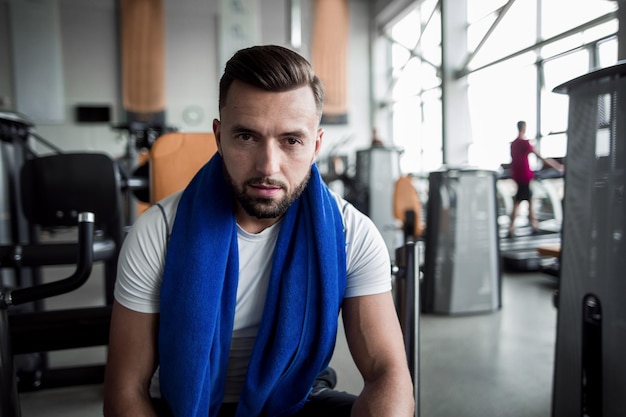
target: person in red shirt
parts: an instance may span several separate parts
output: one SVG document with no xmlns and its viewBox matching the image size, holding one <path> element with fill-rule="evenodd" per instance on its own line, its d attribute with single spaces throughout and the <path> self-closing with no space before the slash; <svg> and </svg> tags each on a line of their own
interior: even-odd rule
<svg viewBox="0 0 626 417">
<path fill-rule="evenodd" d="M 529 219 L 533 232 L 538 231 L 538 223 L 536 219 L 532 202 L 532 192 L 530 186 L 531 181 L 534 177 L 534 173 L 530 167 L 528 156 L 533 152 L 544 164 L 548 164 L 562 173 L 565 167 L 554 159 L 542 157 L 525 136 L 526 130 L 526 121 L 517 122 L 518 136 L 511 144 L 511 166 L 510 164 L 511 177 L 517 185 L 517 191 L 514 197 L 514 201 L 508 233 L 509 238 L 514 235 L 515 227 L 515 221 L 518 212 L 519 206 L 522 201 L 528 201 L 529 207 L 528 213 Z"/>
</svg>

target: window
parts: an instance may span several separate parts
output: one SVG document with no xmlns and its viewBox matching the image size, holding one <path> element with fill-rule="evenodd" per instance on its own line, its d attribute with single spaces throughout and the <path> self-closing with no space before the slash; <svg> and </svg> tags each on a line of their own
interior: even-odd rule
<svg viewBox="0 0 626 417">
<path fill-rule="evenodd" d="M 442 162 L 441 93 L 441 80 L 439 73 L 441 62 L 441 22 L 437 1 L 426 0 L 403 16 L 386 31 L 390 64 L 389 72 L 390 80 L 382 77 L 377 81 L 376 91 L 380 94 L 378 107 L 380 112 L 389 112 L 390 125 L 385 134 L 391 138 L 394 145 L 403 149 L 400 164 L 402 172 L 426 172 L 439 168 Z M 386 120 L 379 113 L 375 120 Z"/>
<path fill-rule="evenodd" d="M 536 1 L 515 1 L 509 9 L 502 11 L 502 19 L 495 27 L 490 35 L 483 41 L 488 29 L 492 26 L 499 14 L 499 9 L 494 9 L 489 15 L 475 22 L 469 19 L 471 9 L 483 0 L 468 0 L 468 50 L 473 52 L 482 40 L 484 44 L 470 63 L 470 68 L 475 69 L 520 50 L 532 46 L 537 40 L 536 23 Z"/>
<path fill-rule="evenodd" d="M 599 59 L 598 66 L 602 68 L 607 67 L 614 64 L 618 62 L 618 44 L 617 37 L 613 36 L 606 40 L 598 43 L 598 57 Z"/>
<path fill-rule="evenodd" d="M 568 95 L 553 93 L 554 87 L 588 72 L 598 66 L 614 65 L 617 61 L 617 49 L 615 37 L 617 30 L 617 19 L 609 15 L 617 9 L 616 3 L 602 0 L 563 0 L 515 1 L 508 10 L 504 9 L 506 2 L 490 1 L 493 7 L 491 12 L 485 9 L 484 0 L 468 0 L 468 51 L 473 51 L 482 41 L 482 48 L 477 51 L 468 69 L 469 101 L 473 143 L 469 149 L 468 160 L 470 164 L 491 169 L 510 161 L 508 143 L 517 135 L 516 124 L 517 120 L 526 120 L 528 124 L 527 136 L 533 140 L 544 157 L 563 157 L 566 153 L 567 143 Z M 501 11 L 501 20 L 486 39 L 482 38 Z M 587 22 L 605 16 L 592 25 Z M 573 32 L 566 36 L 560 36 L 567 31 Z M 481 9 L 481 15 L 472 11 Z"/>
<path fill-rule="evenodd" d="M 617 63 L 617 2 L 602 0 L 539 0 L 510 2 L 506 0 L 467 0 L 468 34 L 468 57 L 473 57 L 464 70 L 467 74 L 472 143 L 467 151 L 469 164 L 494 169 L 510 160 L 508 145 L 517 133 L 515 122 L 526 119 L 528 126 L 527 136 L 534 138 L 544 156 L 565 157 L 567 140 L 568 96 L 552 92 L 554 87 L 598 67 L 606 67 Z M 401 159 L 401 169 L 405 172 L 425 173 L 439 168 L 443 159 L 441 88 L 441 20 L 438 0 L 427 0 L 414 5 L 384 31 L 388 63 L 385 77 L 374 86 L 378 97 L 376 121 L 389 121 L 385 131 L 395 145 L 405 150 Z"/>
<path fill-rule="evenodd" d="M 567 137 L 565 133 L 567 129 L 569 99 L 567 95 L 553 92 L 554 88 L 572 79 L 585 74 L 589 71 L 589 51 L 583 49 L 543 62 L 543 71 L 544 87 L 541 94 L 542 107 L 540 152 L 543 156 L 556 157 L 562 157 L 566 155 Z"/>
<path fill-rule="evenodd" d="M 617 2 L 613 1 L 599 0 L 541 0 L 541 38 L 547 39 L 574 28 L 617 9 Z"/>
<path fill-rule="evenodd" d="M 532 137 L 537 125 L 536 120 L 537 103 L 536 99 L 537 81 L 537 73 L 534 64 L 534 54 L 529 53 L 495 66 L 468 75 L 470 110 L 473 142 L 469 150 L 468 160 L 470 164 L 487 169 L 498 169 L 502 163 L 510 163 L 510 142 L 514 140 L 517 134 L 516 122 L 520 120 L 526 120 L 528 127 L 527 136 Z"/>
</svg>

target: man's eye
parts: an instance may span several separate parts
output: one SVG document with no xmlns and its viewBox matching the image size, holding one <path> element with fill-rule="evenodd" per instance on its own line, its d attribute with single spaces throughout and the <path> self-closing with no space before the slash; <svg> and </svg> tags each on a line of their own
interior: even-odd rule
<svg viewBox="0 0 626 417">
<path fill-rule="evenodd" d="M 245 133 L 243 133 L 238 135 L 239 138 L 245 141 L 250 140 L 252 139 L 252 135 Z"/>
<path fill-rule="evenodd" d="M 300 143 L 300 140 L 299 140 L 295 138 L 288 138 L 287 141 L 288 144 L 291 145 L 296 145 Z"/>
</svg>

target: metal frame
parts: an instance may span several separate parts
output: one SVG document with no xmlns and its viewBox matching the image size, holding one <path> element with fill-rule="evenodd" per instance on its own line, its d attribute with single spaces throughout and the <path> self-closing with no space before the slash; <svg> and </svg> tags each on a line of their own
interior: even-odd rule
<svg viewBox="0 0 626 417">
<path fill-rule="evenodd" d="M 50 297 L 72 291 L 85 283 L 91 272 L 93 261 L 93 250 L 94 218 L 93 213 L 80 213 L 79 218 L 78 254 L 75 272 L 67 278 L 57 281 L 14 290 L 0 288 L 0 417 L 21 417 L 21 411 L 17 389 L 17 384 L 13 360 L 11 333 L 9 327 L 9 321 L 8 310 L 14 306 Z M 32 252 L 45 251 L 45 245 L 38 246 L 22 247 L 22 251 Z"/>
</svg>

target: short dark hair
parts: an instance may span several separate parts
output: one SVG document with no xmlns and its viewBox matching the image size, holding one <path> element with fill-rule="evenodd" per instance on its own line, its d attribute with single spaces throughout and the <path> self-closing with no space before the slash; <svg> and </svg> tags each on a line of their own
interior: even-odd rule
<svg viewBox="0 0 626 417">
<path fill-rule="evenodd" d="M 299 54 L 287 48 L 275 45 L 261 45 L 243 49 L 235 53 L 226 64 L 219 86 L 219 110 L 225 106 L 227 94 L 232 83 L 236 80 L 267 91 L 282 92 L 309 85 L 313 92 L 318 113 L 321 117 L 324 101 L 324 89 L 320 79 L 316 76 L 310 63 Z"/>
<path fill-rule="evenodd" d="M 527 126 L 525 121 L 518 121 L 517 123 L 517 127 L 519 131 L 521 131 L 523 127 Z"/>
</svg>

